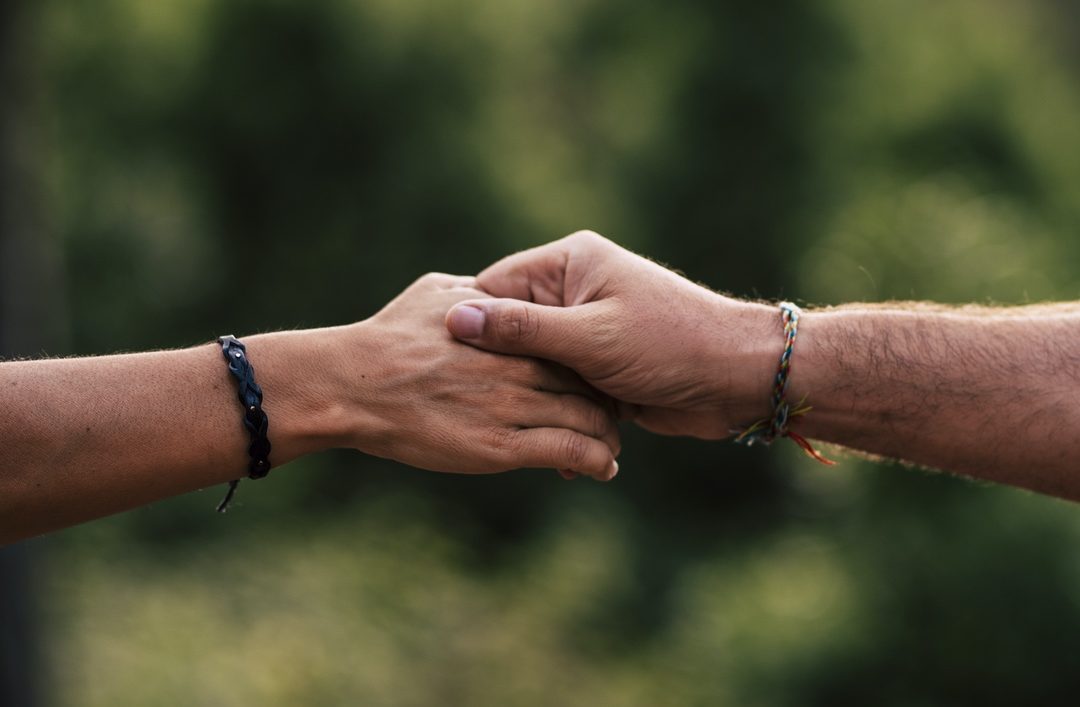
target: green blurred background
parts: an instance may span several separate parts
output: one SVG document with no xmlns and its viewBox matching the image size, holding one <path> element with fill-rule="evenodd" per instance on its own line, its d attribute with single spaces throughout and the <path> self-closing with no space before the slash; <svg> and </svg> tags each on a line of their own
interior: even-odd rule
<svg viewBox="0 0 1080 707">
<path fill-rule="evenodd" d="M 218 336 L 364 319 L 426 270 L 472 274 L 503 254 L 588 227 L 732 293 L 822 303 L 896 298 L 1011 303 L 1080 298 L 1080 14 L 1070 2 L 992 0 L 831 0 L 788 3 L 564 0 L 6 0 L 0 12 L 4 338 L 7 355 L 85 354 L 191 345 Z M 222 489 L 209 489 L 5 550 L 4 663 L 44 705 L 478 705 L 1075 705 L 1080 677 L 1080 510 L 1059 501 L 855 458 L 822 469 L 793 451 L 651 437 L 626 429 L 621 476 L 611 485 L 561 481 L 551 470 L 472 478 L 430 474 L 346 451 L 305 459 L 244 490 L 230 514 L 212 513 Z"/>
</svg>

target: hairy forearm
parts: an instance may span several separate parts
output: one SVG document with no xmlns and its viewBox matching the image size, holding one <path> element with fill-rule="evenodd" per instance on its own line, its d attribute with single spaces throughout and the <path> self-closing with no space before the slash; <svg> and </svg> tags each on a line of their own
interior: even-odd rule
<svg viewBox="0 0 1080 707">
<path fill-rule="evenodd" d="M 804 399 L 814 410 L 792 419 L 790 431 L 872 453 L 1080 500 L 1080 340 L 1080 303 L 1014 308 L 953 308 L 895 303 L 806 312 L 802 319 L 790 369 L 789 403 Z M 476 283 L 496 300 L 463 302 L 451 312 L 446 324 L 459 339 L 489 351 L 550 358 L 577 370 L 591 385 L 626 404 L 624 411 L 643 427 L 657 433 L 719 439 L 769 419 L 771 392 L 785 338 L 778 307 L 742 301 L 712 292 L 591 232 L 582 232 L 508 257 L 481 272 Z"/>
<path fill-rule="evenodd" d="M 0 437 L 4 442 L 4 454 L 0 463 L 0 544 L 194 490 L 246 476 L 248 433 L 243 429 L 235 382 L 230 376 L 218 345 L 208 344 L 191 349 L 98 357 L 0 363 L 0 390 L 4 391 L 0 411 Z M 263 393 L 273 448 L 270 458 L 274 467 L 335 443 L 343 427 L 334 401 L 330 366 L 338 355 L 326 342 L 342 337 L 345 327 L 314 332 L 285 332 L 244 338 Z"/>
<path fill-rule="evenodd" d="M 1074 403 L 1080 395 L 1080 304 L 1011 308 L 947 308 L 924 305 L 859 305 L 804 313 L 792 366 L 790 399 L 805 399 L 814 411 L 792 423 L 799 434 L 883 456 L 1080 500 L 1080 407 Z"/>
</svg>

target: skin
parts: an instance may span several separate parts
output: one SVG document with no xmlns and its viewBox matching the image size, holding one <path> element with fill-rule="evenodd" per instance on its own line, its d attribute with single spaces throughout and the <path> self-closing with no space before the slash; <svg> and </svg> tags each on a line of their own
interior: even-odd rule
<svg viewBox="0 0 1080 707">
<path fill-rule="evenodd" d="M 923 304 L 897 303 L 886 305 L 854 305 L 803 313 L 790 374 L 789 400 L 807 402 L 814 410 L 790 423 L 792 432 L 870 453 L 1080 501 L 1080 364 L 1080 303 L 1016 308 L 947 308 Z M 778 307 L 721 296 L 588 231 L 511 256 L 481 272 L 477 285 L 496 299 L 458 303 L 447 314 L 447 328 L 461 340 L 486 350 L 546 358 L 575 369 L 589 384 L 621 401 L 625 413 L 651 432 L 721 439 L 770 414 L 770 390 L 784 342 Z"/>
<path fill-rule="evenodd" d="M 615 475 L 619 442 L 611 405 L 570 371 L 554 364 L 480 351 L 453 340 L 442 325 L 447 310 L 457 302 L 485 297 L 471 278 L 434 274 L 422 277 L 371 319 L 345 326 L 243 337 L 265 399 L 274 467 L 327 448 L 348 447 L 429 470 L 481 474 L 523 467 L 553 467 L 607 481 Z M 5 394 L 0 412 L 0 437 L 6 444 L 0 467 L 0 543 L 6 543 L 247 475 L 247 437 L 234 383 L 216 343 L 183 350 L 85 358 L 0 363 L 0 388 Z"/>
</svg>

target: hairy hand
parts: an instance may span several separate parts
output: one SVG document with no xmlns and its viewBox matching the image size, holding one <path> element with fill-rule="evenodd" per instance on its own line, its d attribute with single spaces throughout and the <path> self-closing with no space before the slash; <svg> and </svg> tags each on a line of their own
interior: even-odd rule
<svg viewBox="0 0 1080 707">
<path fill-rule="evenodd" d="M 452 339 L 444 327 L 445 312 L 457 302 L 487 297 L 475 287 L 475 278 L 430 273 L 417 281 L 372 318 L 360 323 L 368 349 L 357 408 L 370 418 L 363 437 L 353 443 L 364 451 L 430 470 L 467 473 L 493 473 L 521 467 L 552 467 L 569 477 L 573 471 L 606 481 L 616 474 L 619 440 L 611 403 L 565 367 L 535 359 L 485 352 Z"/>
<path fill-rule="evenodd" d="M 516 254 L 489 267 L 476 278 L 478 287 L 498 299 L 480 299 L 456 304 L 447 314 L 447 328 L 459 339 L 486 350 L 551 359 L 575 370 L 592 386 L 630 405 L 629 412 L 640 425 L 655 432 L 713 438 L 727 437 L 733 427 L 766 414 L 771 367 L 779 354 L 778 318 L 768 308 L 723 297 L 591 232 L 580 232 L 549 244 Z"/>
</svg>

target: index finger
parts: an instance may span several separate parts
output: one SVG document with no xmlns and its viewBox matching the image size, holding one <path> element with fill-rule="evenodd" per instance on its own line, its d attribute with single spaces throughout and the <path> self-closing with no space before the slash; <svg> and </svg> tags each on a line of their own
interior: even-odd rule
<svg viewBox="0 0 1080 707">
<path fill-rule="evenodd" d="M 519 252 L 501 259 L 481 272 L 476 278 L 477 287 L 496 297 L 518 299 L 551 306 L 562 306 L 564 302 L 564 289 L 566 266 L 570 256 L 564 239 Z"/>
</svg>

